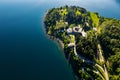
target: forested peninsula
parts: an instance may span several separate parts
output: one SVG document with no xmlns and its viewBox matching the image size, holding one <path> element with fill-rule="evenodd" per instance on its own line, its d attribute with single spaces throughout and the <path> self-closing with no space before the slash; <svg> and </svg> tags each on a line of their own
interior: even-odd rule
<svg viewBox="0 0 120 80">
<path fill-rule="evenodd" d="M 120 80 L 120 21 L 112 18 L 106 18 L 101 16 L 96 12 L 92 12 L 88 11 L 84 8 L 76 6 L 62 6 L 64 7 L 49 9 L 44 19 L 45 28 L 46 30 L 46 34 L 60 40 L 63 44 L 64 45 L 63 48 L 65 56 L 69 63 L 70 63 L 74 73 L 77 77 L 78 80 Z"/>
</svg>

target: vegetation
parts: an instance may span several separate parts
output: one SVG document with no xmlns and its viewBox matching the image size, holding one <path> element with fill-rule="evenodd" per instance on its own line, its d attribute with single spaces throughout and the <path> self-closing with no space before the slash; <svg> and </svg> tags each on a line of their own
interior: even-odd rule
<svg viewBox="0 0 120 80">
<path fill-rule="evenodd" d="M 92 20 L 92 26 L 94 27 L 98 27 L 99 23 L 99 19 L 98 15 L 92 12 L 90 12 L 90 16 Z"/>
<path fill-rule="evenodd" d="M 60 39 L 63 42 L 64 46 L 64 52 L 66 57 L 70 63 L 72 67 L 75 74 L 78 78 L 78 80 L 82 79 L 91 80 L 110 80 L 120 80 L 120 21 L 118 20 L 113 19 L 109 18 L 105 18 L 99 15 L 98 13 L 90 12 L 83 8 L 74 6 L 65 6 L 58 8 L 54 8 L 48 11 L 45 17 L 44 21 L 46 29 L 47 34 L 51 36 L 53 36 Z M 68 34 L 67 29 L 71 28 L 72 29 L 80 24 L 81 32 L 82 33 L 78 32 L 74 33 L 74 32 L 69 33 Z M 72 46 L 68 46 L 69 43 L 74 43 L 74 45 Z M 83 34 L 86 34 L 84 37 Z"/>
<path fill-rule="evenodd" d="M 71 43 L 74 43 L 75 42 L 75 38 L 74 35 L 69 35 L 71 40 Z"/>
</svg>

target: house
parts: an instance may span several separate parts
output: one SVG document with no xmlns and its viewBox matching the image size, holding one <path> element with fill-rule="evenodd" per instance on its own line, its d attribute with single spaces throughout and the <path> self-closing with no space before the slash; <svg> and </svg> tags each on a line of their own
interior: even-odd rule
<svg viewBox="0 0 120 80">
<path fill-rule="evenodd" d="M 77 26 L 72 28 L 68 28 L 67 31 L 68 34 L 74 33 L 72 34 L 77 33 L 83 34 L 81 35 L 84 37 L 87 35 L 85 31 L 84 32 L 83 27 L 82 29 L 80 25 Z"/>
<path fill-rule="evenodd" d="M 81 33 L 83 37 L 87 37 L 85 36 L 87 35 L 85 31 L 83 30 Z"/>
<path fill-rule="evenodd" d="M 82 32 L 82 28 L 79 26 L 81 25 L 74 27 L 73 28 L 73 32 L 77 33 L 81 33 Z"/>
<path fill-rule="evenodd" d="M 72 33 L 73 29 L 72 31 L 72 28 L 68 28 L 67 31 L 68 34 Z"/>
</svg>

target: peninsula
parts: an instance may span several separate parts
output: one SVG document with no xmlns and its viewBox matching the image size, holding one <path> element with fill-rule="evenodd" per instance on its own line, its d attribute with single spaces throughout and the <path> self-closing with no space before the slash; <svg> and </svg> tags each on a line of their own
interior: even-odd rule
<svg viewBox="0 0 120 80">
<path fill-rule="evenodd" d="M 44 19 L 45 26 L 46 30 L 46 34 L 50 36 L 54 39 L 57 39 L 62 45 L 66 59 L 68 60 L 72 67 L 73 71 L 76 76 L 77 80 L 120 80 L 120 21 L 115 19 L 110 18 L 106 18 L 101 16 L 96 12 L 91 12 L 81 7 L 75 6 L 62 6 L 64 7 L 50 9 L 47 13 Z"/>
</svg>

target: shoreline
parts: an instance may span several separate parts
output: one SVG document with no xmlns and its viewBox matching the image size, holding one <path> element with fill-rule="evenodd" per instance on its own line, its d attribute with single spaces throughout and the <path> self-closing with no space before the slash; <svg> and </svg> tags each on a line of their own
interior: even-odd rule
<svg viewBox="0 0 120 80">
<path fill-rule="evenodd" d="M 110 76 L 117 73 L 116 71 L 114 74 L 114 70 L 110 70 L 113 69 L 114 65 L 109 65 L 109 61 L 111 61 L 111 64 L 115 63 L 113 62 L 111 56 L 115 54 L 115 59 L 117 55 L 116 50 L 119 51 L 119 46 L 116 41 L 120 42 L 119 41 L 119 33 L 112 33 L 115 32 L 119 32 L 119 20 L 118 20 L 111 18 L 106 18 L 99 15 L 100 14 L 96 12 L 92 12 L 88 11 L 84 8 L 77 6 L 73 6 L 67 7 L 69 6 L 63 6 L 65 7 L 55 8 L 51 9 L 46 15 L 44 23 L 45 23 L 45 29 L 46 37 L 51 40 L 56 42 L 63 52 L 64 52 L 65 56 L 73 71 L 74 76 L 78 79 L 76 80 L 83 79 L 91 79 L 89 80 L 96 79 L 104 79 L 109 80 L 109 78 L 113 77 L 114 79 L 114 76 Z M 99 48 L 98 44 L 101 44 L 99 45 L 103 48 Z M 104 52 L 107 52 L 107 54 L 104 54 Z M 108 64 L 107 65 L 106 61 L 107 60 L 108 62 Z M 116 70 L 118 67 L 120 66 L 116 66 Z M 102 62 L 101 63 L 101 58 L 103 58 L 102 60 Z M 107 47 L 109 49 L 106 51 Z M 112 53 L 110 52 L 109 51 L 109 50 L 113 52 Z M 104 60 L 103 61 L 104 57 L 106 60 Z M 116 75 L 119 76 L 119 75 L 120 74 Z M 106 44 L 109 43 L 111 44 Z M 109 56 L 106 55 L 108 54 Z M 110 73 L 112 72 L 113 74 Z M 97 35 L 97 39 L 96 37 Z"/>
<path fill-rule="evenodd" d="M 64 52 L 64 44 L 60 39 L 53 36 L 51 36 L 46 33 L 46 37 L 51 40 L 57 42 L 57 43 L 62 51 Z"/>
<path fill-rule="evenodd" d="M 44 25 L 43 30 L 45 34 L 46 38 L 56 43 L 60 49 L 64 54 L 64 56 L 65 56 L 64 47 L 64 43 L 63 43 L 61 39 L 60 41 L 60 39 L 53 36 L 48 35 L 46 29 L 46 27 L 43 22 L 43 27 Z M 78 80 L 77 74 L 76 76 L 73 70 L 72 70 L 72 74 L 73 74 L 75 80 Z M 72 69 L 72 64 L 71 66 L 71 62 L 70 64 L 69 62 L 66 58 L 66 56 L 65 58 L 68 62 L 66 63 L 68 63 L 70 68 Z M 47 12 L 46 11 L 46 13 L 47 13 Z"/>
<path fill-rule="evenodd" d="M 44 24 L 43 22 L 43 27 L 44 25 L 43 30 L 45 34 L 46 38 L 54 42 L 59 46 L 57 47 L 61 49 L 60 50 L 64 53 L 64 57 L 65 56 L 64 47 L 64 43 L 63 43 L 61 39 L 60 41 L 60 39 L 53 36 L 48 35 L 46 30 L 46 26 Z M 73 75 L 75 80 L 78 80 L 79 79 L 76 74 L 75 74 L 73 70 L 72 71 Z M 70 68 L 73 69 L 72 65 L 71 64 L 66 58 L 66 56 L 65 58 L 68 62 Z"/>
<path fill-rule="evenodd" d="M 58 46 L 62 51 L 64 54 L 65 57 L 64 46 L 64 44 L 60 39 L 53 36 L 51 36 L 46 33 L 46 37 L 50 40 L 55 41 L 58 45 Z M 72 72 L 75 80 L 78 80 L 77 74 L 76 76 L 73 70 Z M 66 59 L 68 62 L 66 63 L 68 63 L 70 68 L 73 69 L 71 63 Z"/>
<path fill-rule="evenodd" d="M 47 34 L 45 25 L 43 23 L 44 28 L 43 26 L 43 30 L 47 39 L 54 41 L 59 45 L 60 49 L 64 52 L 64 43 L 63 43 L 61 39 L 60 41 L 60 39 L 53 36 L 51 36 Z"/>
<path fill-rule="evenodd" d="M 63 43 L 61 39 L 60 41 L 60 39 L 53 36 L 48 35 L 46 29 L 46 27 L 43 21 L 43 25 L 41 26 L 45 26 L 43 28 L 43 30 L 47 38 L 53 41 L 57 42 L 57 43 L 62 51 L 64 52 L 64 43 Z M 48 9 L 43 18 L 44 21 L 45 16 L 48 12 Z"/>
</svg>

